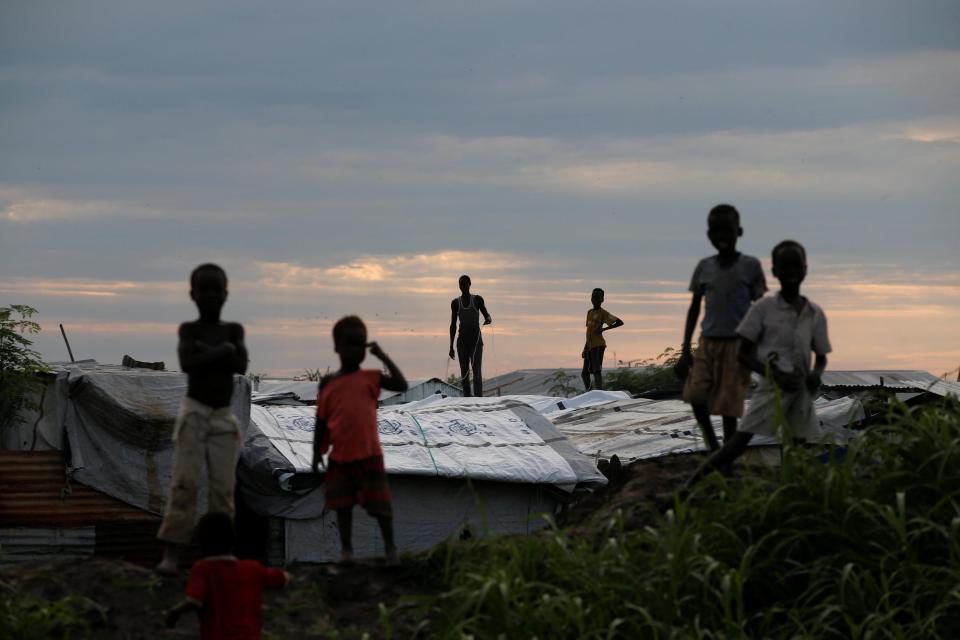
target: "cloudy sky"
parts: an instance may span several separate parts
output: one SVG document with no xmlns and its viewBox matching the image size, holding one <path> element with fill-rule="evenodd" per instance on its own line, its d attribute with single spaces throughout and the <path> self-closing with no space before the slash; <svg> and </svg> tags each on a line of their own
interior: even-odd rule
<svg viewBox="0 0 960 640">
<path fill-rule="evenodd" d="M 36 344 L 46 359 L 67 359 L 57 325 L 65 324 L 76 356 L 118 363 L 123 354 L 176 366 L 175 325 L 193 316 L 186 276 L 201 261 L 221 262 L 232 280 L 225 316 L 246 324 L 253 370 L 283 376 L 335 364 L 328 332 L 337 316 L 358 312 L 410 376 L 446 375 L 449 308 L 459 274 L 469 272 L 494 317 L 484 357 L 488 376 L 523 367 L 578 366 L 591 287 L 607 289 L 607 307 L 627 324 L 609 335 L 608 362 L 644 358 L 680 341 L 692 267 L 711 250 L 705 236 L 705 214 L 716 202 L 733 202 L 743 215 L 742 250 L 761 257 L 769 275 L 769 248 L 787 236 L 805 243 L 811 261 L 806 293 L 824 307 L 830 321 L 834 368 L 919 368 L 941 373 L 960 365 L 960 2 L 830 2 L 450 2 L 98 2 L 50 3 L 11 0 L 0 4 L 0 301 L 36 306 L 44 329 Z"/>
</svg>

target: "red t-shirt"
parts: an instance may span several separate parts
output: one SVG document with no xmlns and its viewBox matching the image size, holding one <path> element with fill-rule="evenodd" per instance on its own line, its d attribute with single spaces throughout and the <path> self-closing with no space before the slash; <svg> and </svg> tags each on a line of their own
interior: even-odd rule
<svg viewBox="0 0 960 640">
<path fill-rule="evenodd" d="M 377 426 L 377 403 L 380 393 L 381 372 L 377 370 L 359 370 L 352 373 L 335 377 L 324 385 L 317 400 L 317 418 L 326 421 L 332 451 L 329 457 L 338 462 L 347 462 L 382 455 Z"/>
<path fill-rule="evenodd" d="M 186 588 L 186 596 L 202 605 L 201 614 L 201 639 L 206 640 L 259 640 L 261 636 L 261 593 L 263 588 L 279 588 L 285 585 L 286 577 L 283 571 L 266 567 L 254 560 L 239 560 L 231 556 L 219 556 L 199 560 L 193 564 Z"/>
</svg>

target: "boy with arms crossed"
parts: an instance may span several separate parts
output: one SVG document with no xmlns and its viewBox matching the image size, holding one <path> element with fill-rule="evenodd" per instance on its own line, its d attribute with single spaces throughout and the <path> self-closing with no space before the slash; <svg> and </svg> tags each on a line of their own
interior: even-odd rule
<svg viewBox="0 0 960 640">
<path fill-rule="evenodd" d="M 243 326 L 238 323 L 221 321 L 220 314 L 227 297 L 227 278 L 223 269 L 208 262 L 197 267 L 190 275 L 190 296 L 198 308 L 200 319 L 183 323 L 179 329 L 178 353 L 181 369 L 188 377 L 188 390 L 180 408 L 173 432 L 175 452 L 170 494 L 157 537 L 168 544 L 163 559 L 156 569 L 159 573 L 171 575 L 176 573 L 180 546 L 188 544 L 195 524 L 198 481 L 201 466 L 206 461 L 208 480 L 208 511 L 227 513 L 232 519 L 234 512 L 235 469 L 240 445 L 240 429 L 230 407 L 234 386 L 234 373 L 244 374 L 248 365 Z"/>
<path fill-rule="evenodd" d="M 728 466 L 745 450 L 753 435 L 776 435 L 775 414 L 778 400 L 793 438 L 815 440 L 821 433 L 819 421 L 814 409 L 814 394 L 819 386 L 831 347 L 828 336 L 826 317 L 821 308 L 800 294 L 800 286 L 807 273 L 806 250 L 797 241 L 785 240 L 772 249 L 773 272 L 782 285 L 778 293 L 766 296 L 752 307 L 736 331 L 741 338 L 740 361 L 745 368 L 764 376 L 752 397 L 750 406 L 737 432 L 696 471 L 686 484 L 690 487 L 708 472 Z M 816 357 L 811 371 L 811 350 Z M 765 374 L 769 365 L 770 378 Z"/>
<path fill-rule="evenodd" d="M 681 357 L 677 367 L 678 376 L 685 379 L 683 398 L 692 408 L 710 450 L 717 450 L 719 445 L 711 423 L 710 415 L 723 415 L 724 440 L 729 439 L 736 431 L 737 418 L 743 415 L 743 407 L 750 373 L 739 365 L 738 358 L 740 341 L 735 330 L 755 300 L 759 299 L 767 289 L 762 268 L 758 259 L 738 252 L 736 248 L 737 240 L 743 234 L 738 211 L 731 205 L 721 204 L 714 207 L 708 215 L 708 238 L 719 253 L 701 260 L 694 271 L 690 286 L 693 295 L 686 320 Z M 696 357 L 691 352 L 691 342 L 703 299 L 706 305 Z"/>
<path fill-rule="evenodd" d="M 387 565 L 397 565 L 399 561 L 394 541 L 391 500 L 379 437 L 377 421 L 377 403 L 381 389 L 403 392 L 409 387 L 402 373 L 376 342 L 367 343 L 367 328 L 358 316 L 347 316 L 336 323 L 333 329 L 334 344 L 341 361 L 341 368 L 334 374 L 323 379 L 318 393 L 313 466 L 315 473 L 323 457 L 332 445 L 325 481 L 327 509 L 336 510 L 338 527 L 342 545 L 341 562 L 352 561 L 352 509 L 357 503 L 378 521 L 384 541 Z M 361 370 L 360 365 L 365 357 L 367 349 L 386 366 L 388 373 L 384 374 L 379 370 Z"/>
<path fill-rule="evenodd" d="M 593 308 L 587 312 L 586 321 L 586 341 L 581 356 L 584 360 L 581 376 L 586 391 L 590 390 L 590 376 L 593 375 L 595 383 L 594 389 L 602 390 L 602 365 L 606 342 L 601 333 L 624 325 L 623 321 L 601 307 L 605 295 L 603 289 L 596 288 L 592 290 L 591 300 Z"/>
</svg>

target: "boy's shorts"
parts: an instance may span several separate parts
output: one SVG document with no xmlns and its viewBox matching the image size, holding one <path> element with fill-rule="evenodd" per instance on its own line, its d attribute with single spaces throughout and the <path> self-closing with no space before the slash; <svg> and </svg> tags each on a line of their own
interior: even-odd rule
<svg viewBox="0 0 960 640">
<path fill-rule="evenodd" d="M 809 441 L 818 441 L 822 435 L 820 423 L 815 411 L 813 397 L 805 387 L 797 391 L 780 391 L 780 410 L 789 427 L 789 437 L 802 438 Z M 777 436 L 776 403 L 776 393 L 774 387 L 764 379 L 758 386 L 751 399 L 750 405 L 743 420 L 738 426 L 738 430 L 758 435 Z"/>
<path fill-rule="evenodd" d="M 712 338 L 701 338 L 694 356 L 694 360 L 685 382 L 682 396 L 684 401 L 693 405 L 706 405 L 710 414 L 731 417 L 739 417 L 743 415 L 745 397 L 750 381 L 750 372 L 739 364 L 738 357 L 741 342 L 739 338 L 720 339 Z"/>
<path fill-rule="evenodd" d="M 601 373 L 605 349 L 604 346 L 590 348 L 587 352 L 587 355 L 584 359 L 584 363 L 582 373 L 584 374 L 588 373 L 592 374 Z"/>
<path fill-rule="evenodd" d="M 373 517 L 392 517 L 391 499 L 382 455 L 367 458 L 346 462 L 329 461 L 325 478 L 326 498 L 326 509 L 333 510 L 360 505 Z"/>
</svg>

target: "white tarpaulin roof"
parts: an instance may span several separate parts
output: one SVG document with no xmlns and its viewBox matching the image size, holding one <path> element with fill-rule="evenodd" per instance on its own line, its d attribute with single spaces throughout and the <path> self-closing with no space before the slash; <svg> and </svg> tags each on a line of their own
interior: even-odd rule
<svg viewBox="0 0 960 640">
<path fill-rule="evenodd" d="M 591 461 L 576 450 L 548 419 L 527 404 L 511 398 L 445 398 L 378 409 L 378 427 L 387 473 L 555 485 L 570 488 L 577 484 L 603 485 L 606 480 Z M 276 475 L 311 472 L 315 408 L 311 407 L 279 407 L 254 405 L 251 409 L 251 433 L 259 433 L 266 437 L 290 466 Z"/>
<path fill-rule="evenodd" d="M 562 433 L 570 439 L 582 453 L 592 457 L 598 456 L 607 458 L 615 454 L 625 462 L 673 454 L 707 450 L 700 431 L 689 405 L 679 400 L 652 400 L 641 398 L 608 402 L 600 405 L 550 413 L 549 417 Z M 831 400 L 818 399 L 815 404 L 825 441 L 845 442 L 852 433 L 844 429 L 851 421 L 863 418 L 863 409 L 856 397 Z M 750 444 L 757 446 L 775 443 L 775 438 L 755 437 Z M 722 439 L 722 428 L 719 419 L 714 418 L 714 426 L 718 438 Z"/>
</svg>

